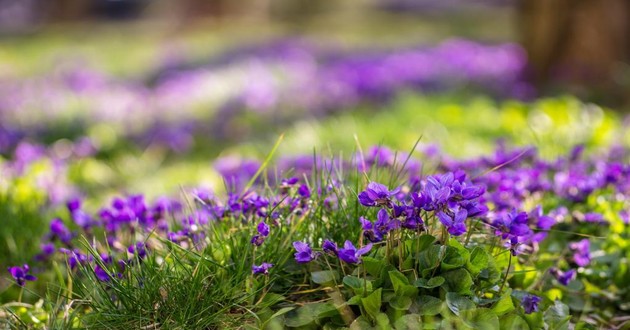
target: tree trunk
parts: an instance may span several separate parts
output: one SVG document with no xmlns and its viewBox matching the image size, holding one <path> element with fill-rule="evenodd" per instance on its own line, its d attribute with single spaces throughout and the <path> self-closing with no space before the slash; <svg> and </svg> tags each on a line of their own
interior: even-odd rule
<svg viewBox="0 0 630 330">
<path fill-rule="evenodd" d="M 521 37 L 521 41 L 527 52 L 532 65 L 532 77 L 535 83 L 542 87 L 560 83 L 577 93 L 608 92 L 621 96 L 628 93 L 629 86 L 620 79 L 620 72 L 627 70 L 630 57 L 630 0 L 521 0 L 518 8 Z"/>
</svg>

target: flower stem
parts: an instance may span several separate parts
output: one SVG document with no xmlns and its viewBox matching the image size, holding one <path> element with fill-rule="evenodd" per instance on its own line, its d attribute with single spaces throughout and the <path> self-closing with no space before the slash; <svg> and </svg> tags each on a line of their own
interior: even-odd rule
<svg viewBox="0 0 630 330">
<path fill-rule="evenodd" d="M 508 262 L 508 266 L 506 272 L 503 282 L 499 290 L 499 295 L 502 292 L 505 285 L 506 284 L 509 273 L 511 267 L 512 259 L 512 253 L 510 253 Z"/>
</svg>

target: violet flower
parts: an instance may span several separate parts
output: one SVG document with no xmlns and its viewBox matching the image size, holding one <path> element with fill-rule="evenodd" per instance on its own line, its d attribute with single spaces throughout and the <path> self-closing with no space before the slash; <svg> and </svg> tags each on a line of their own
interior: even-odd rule
<svg viewBox="0 0 630 330">
<path fill-rule="evenodd" d="M 362 247 L 358 249 L 353 245 L 351 241 L 346 240 L 344 244 L 344 248 L 338 249 L 338 255 L 339 259 L 347 263 L 356 264 L 360 263 L 360 258 L 371 250 L 372 246 L 371 243 Z"/>
<path fill-rule="evenodd" d="M 263 221 L 262 223 L 261 221 L 257 227 L 257 230 L 259 234 L 252 237 L 251 242 L 254 245 L 259 246 L 263 244 L 265 239 L 269 234 L 270 233 L 270 229 L 268 225 Z"/>
<path fill-rule="evenodd" d="M 583 267 L 589 265 L 591 261 L 590 250 L 590 243 L 588 239 L 584 239 L 577 242 L 570 243 L 569 249 L 574 252 L 573 256 L 573 260 L 578 266 Z"/>
<path fill-rule="evenodd" d="M 550 272 L 558 281 L 558 282 L 565 286 L 566 286 L 577 277 L 577 273 L 575 269 L 570 269 L 564 272 L 556 268 L 552 268 L 551 270 L 550 268 Z"/>
<path fill-rule="evenodd" d="M 260 265 L 252 265 L 252 272 L 255 274 L 262 274 L 267 275 L 269 274 L 269 270 L 272 266 L 273 268 L 273 264 L 264 262 Z"/>
<path fill-rule="evenodd" d="M 19 286 L 24 287 L 26 283 L 26 281 L 33 281 L 37 280 L 37 277 L 33 276 L 34 275 L 28 274 L 31 268 L 26 264 L 22 265 L 24 266 L 17 266 L 9 267 L 8 270 L 11 274 L 14 279 Z"/>
<path fill-rule="evenodd" d="M 525 311 L 525 314 L 530 314 L 538 311 L 538 305 L 542 300 L 543 299 L 535 295 L 529 294 L 527 294 L 523 297 L 521 302 Z"/>
<path fill-rule="evenodd" d="M 51 236 L 57 238 L 64 243 L 69 244 L 73 237 L 73 236 L 69 229 L 65 225 L 61 219 L 56 218 L 51 221 L 50 226 L 50 230 Z"/>
<path fill-rule="evenodd" d="M 327 253 L 334 254 L 332 255 L 337 255 L 338 251 L 338 249 L 337 244 L 327 239 L 323 242 L 322 246 L 322 250 Z"/>
<path fill-rule="evenodd" d="M 400 190 L 400 188 L 397 188 L 391 191 L 384 185 L 374 182 L 370 182 L 365 190 L 361 192 L 358 196 L 359 201 L 362 205 L 370 207 L 375 206 L 386 206 L 390 208 L 392 207 L 391 197 L 396 195 Z"/>
<path fill-rule="evenodd" d="M 467 230 L 465 223 L 467 216 L 467 211 L 464 209 L 457 210 L 447 210 L 446 212 L 440 211 L 436 214 L 439 220 L 447 229 L 450 234 L 455 236 L 459 236 L 465 233 Z"/>
<path fill-rule="evenodd" d="M 310 246 L 306 243 L 299 241 L 297 241 L 292 244 L 297 252 L 294 254 L 295 258 L 295 260 L 299 263 L 307 263 L 315 259 L 315 256 Z"/>
</svg>

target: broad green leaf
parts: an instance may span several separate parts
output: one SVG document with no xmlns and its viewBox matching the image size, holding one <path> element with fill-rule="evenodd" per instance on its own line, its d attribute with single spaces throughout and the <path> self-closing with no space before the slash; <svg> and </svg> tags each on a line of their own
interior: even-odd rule
<svg viewBox="0 0 630 330">
<path fill-rule="evenodd" d="M 409 309 L 412 304 L 412 300 L 410 297 L 406 296 L 395 296 L 389 303 L 389 305 L 393 308 L 397 310 L 409 310 Z"/>
<path fill-rule="evenodd" d="M 373 276 L 375 277 L 379 277 L 380 276 L 382 271 L 385 266 L 385 264 L 384 260 L 380 259 L 376 259 L 371 257 L 362 257 L 363 265 L 368 273 Z"/>
<path fill-rule="evenodd" d="M 348 288 L 353 290 L 356 295 L 364 296 L 364 289 L 367 288 L 367 293 L 372 292 L 373 288 L 372 282 L 368 280 L 361 279 L 357 277 L 353 276 L 345 276 L 343 280 L 343 284 Z"/>
<path fill-rule="evenodd" d="M 440 258 L 440 250 L 441 250 L 439 246 L 431 245 L 429 248 L 421 252 L 418 257 L 419 269 L 422 270 L 422 277 L 425 277 L 432 273 L 432 270 L 439 266 Z"/>
<path fill-rule="evenodd" d="M 546 310 L 544 314 L 544 320 L 550 330 L 563 330 L 568 329 L 569 321 L 571 317 L 569 313 L 569 308 L 559 300 L 556 300 L 553 305 Z"/>
<path fill-rule="evenodd" d="M 394 270 L 388 272 L 391 281 L 394 288 L 394 291 L 397 292 L 401 287 L 405 285 L 409 285 L 409 281 L 405 275 L 396 270 Z"/>
<path fill-rule="evenodd" d="M 314 283 L 322 285 L 329 285 L 334 284 L 335 281 L 339 279 L 339 273 L 335 271 L 327 270 L 323 270 L 325 271 L 316 271 L 311 273 L 311 279 Z"/>
<path fill-rule="evenodd" d="M 466 260 L 467 263 L 470 258 L 470 251 L 459 242 L 456 238 L 452 237 L 449 240 L 449 246 L 450 246 L 458 250 L 459 254 Z"/>
<path fill-rule="evenodd" d="M 441 285 L 445 283 L 445 279 L 441 276 L 437 276 L 428 280 L 421 278 L 415 281 L 414 284 L 415 286 L 423 288 L 430 289 L 441 286 Z"/>
<path fill-rule="evenodd" d="M 348 276 L 350 275 L 343 277 L 343 283 L 347 288 L 354 289 L 360 288 L 363 284 L 363 282 L 360 278 L 353 276 Z"/>
<path fill-rule="evenodd" d="M 445 280 L 446 288 L 448 292 L 455 292 L 461 294 L 470 294 L 473 283 L 472 278 L 466 269 L 460 268 L 442 274 Z"/>
<path fill-rule="evenodd" d="M 407 314 L 396 320 L 394 324 L 394 328 L 397 330 L 414 330 L 421 329 L 422 327 L 422 319 L 420 315 L 416 314 Z"/>
<path fill-rule="evenodd" d="M 374 319 L 375 319 L 380 312 L 381 306 L 382 301 L 381 300 L 382 288 L 379 288 L 372 293 L 368 296 L 362 299 L 362 304 L 367 313 Z"/>
<path fill-rule="evenodd" d="M 471 300 L 465 297 L 453 292 L 448 292 L 446 295 L 446 302 L 449 309 L 456 315 L 460 316 L 462 311 L 468 310 L 476 308 L 475 303 Z"/>
<path fill-rule="evenodd" d="M 511 289 L 508 289 L 495 304 L 492 308 L 492 310 L 496 315 L 500 316 L 510 312 L 514 310 L 515 308 L 511 296 Z"/>
<path fill-rule="evenodd" d="M 488 254 L 482 247 L 476 247 L 472 250 L 469 261 L 467 262 L 466 267 L 470 272 L 473 277 L 475 277 L 480 274 L 482 270 L 486 269 L 488 266 L 490 256 Z"/>
<path fill-rule="evenodd" d="M 277 311 L 266 320 L 265 324 L 276 318 L 285 314 L 295 309 L 295 307 L 285 307 Z M 264 328 L 264 325 L 263 326 Z"/>
<path fill-rule="evenodd" d="M 441 270 L 446 271 L 462 267 L 466 264 L 467 260 L 467 256 L 455 247 L 447 246 L 446 249 L 445 254 L 441 262 Z M 467 254 L 469 252 L 464 249 Z"/>
<path fill-rule="evenodd" d="M 514 314 L 510 314 L 500 319 L 500 330 L 531 330 L 528 324 L 523 318 L 518 315 Z"/>
<path fill-rule="evenodd" d="M 532 314 L 527 314 L 523 315 L 523 316 L 525 320 L 528 324 L 530 329 L 543 329 L 545 326 L 545 322 L 543 319 L 543 313 L 530 313 Z"/>
<path fill-rule="evenodd" d="M 421 315 L 428 315 L 432 316 L 440 313 L 443 307 L 443 301 L 438 298 L 431 296 L 426 295 L 422 295 L 416 300 L 416 304 L 418 309 L 418 313 Z"/>
<path fill-rule="evenodd" d="M 374 328 L 368 318 L 364 316 L 360 316 L 354 320 L 351 324 L 349 328 L 351 329 L 349 330 L 369 330 L 374 329 Z"/>
<path fill-rule="evenodd" d="M 461 311 L 461 317 L 465 324 L 475 329 L 499 329 L 499 320 L 497 315 L 488 308 L 475 308 Z"/>
<path fill-rule="evenodd" d="M 337 310 L 331 303 L 311 303 L 303 306 L 295 310 L 288 311 L 285 316 L 285 325 L 289 327 L 303 327 L 313 323 L 317 320 L 324 318 L 333 316 L 339 313 Z"/>
<path fill-rule="evenodd" d="M 356 295 L 347 300 L 347 304 L 350 305 L 359 305 L 362 297 L 360 295 Z"/>
<path fill-rule="evenodd" d="M 409 281 L 405 275 L 396 270 L 392 270 L 394 271 L 389 271 L 389 276 L 393 286 L 396 295 L 401 296 L 415 297 L 418 293 L 418 289 L 414 286 L 409 284 Z"/>
<path fill-rule="evenodd" d="M 377 328 L 381 330 L 387 330 L 392 329 L 389 318 L 385 313 L 379 313 L 376 318 L 376 320 Z"/>
<path fill-rule="evenodd" d="M 414 252 L 415 254 L 415 251 L 421 252 L 427 249 L 437 240 L 435 236 L 423 234 L 415 240 L 412 241 L 414 241 L 413 246 Z"/>
</svg>

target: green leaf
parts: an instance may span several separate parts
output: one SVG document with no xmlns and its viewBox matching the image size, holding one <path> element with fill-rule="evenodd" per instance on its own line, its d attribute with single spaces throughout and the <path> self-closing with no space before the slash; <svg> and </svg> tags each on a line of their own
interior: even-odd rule
<svg viewBox="0 0 630 330">
<path fill-rule="evenodd" d="M 500 319 L 500 330 L 531 330 L 528 324 L 523 318 L 518 315 L 514 314 L 510 314 Z"/>
<path fill-rule="evenodd" d="M 284 324 L 288 327 L 296 328 L 300 327 L 304 327 L 314 322 L 313 314 L 304 306 L 288 313 L 287 314 L 284 319 Z"/>
<path fill-rule="evenodd" d="M 544 314 L 544 320 L 550 330 L 561 330 L 568 329 L 570 317 L 569 310 L 568 306 L 564 304 L 560 301 L 556 300 L 553 305 L 546 310 Z"/>
<path fill-rule="evenodd" d="M 389 276 L 395 291 L 396 295 L 403 296 L 411 297 L 415 297 L 418 293 L 418 289 L 414 286 L 409 284 L 409 281 L 405 275 L 396 270 L 392 270 L 394 271 L 389 271 Z"/>
<path fill-rule="evenodd" d="M 435 245 L 431 245 L 428 249 L 423 251 L 418 255 L 419 269 L 422 269 L 422 277 L 426 277 L 433 272 L 431 271 L 439 266 L 440 258 L 440 247 Z"/>
<path fill-rule="evenodd" d="M 353 276 L 345 276 L 343 279 L 343 285 L 350 289 L 357 295 L 364 296 L 364 287 L 367 287 L 367 293 L 372 292 L 373 288 L 372 282 L 368 280 L 361 279 L 357 277 Z"/>
<path fill-rule="evenodd" d="M 394 324 L 394 328 L 397 330 L 412 330 L 421 329 L 422 327 L 422 319 L 420 315 L 416 314 L 407 314 L 398 319 Z"/>
<path fill-rule="evenodd" d="M 311 324 L 320 319 L 337 315 L 338 312 L 335 306 L 330 303 L 311 303 L 303 306 L 295 310 L 287 311 L 285 318 L 285 325 L 289 327 L 303 327 Z"/>
<path fill-rule="evenodd" d="M 475 309 L 470 309 L 462 311 L 461 312 L 462 319 L 465 324 L 475 329 L 499 329 L 499 320 L 497 315 L 488 308 L 477 308 Z"/>
<path fill-rule="evenodd" d="M 466 264 L 468 251 L 467 252 L 464 248 L 465 254 L 460 250 L 454 247 L 446 246 L 445 254 L 441 262 L 441 270 L 446 271 L 462 267 Z"/>
<path fill-rule="evenodd" d="M 448 292 L 446 295 L 446 302 L 449 309 L 456 315 L 460 316 L 461 312 L 467 310 L 476 308 L 475 303 L 471 300 L 465 297 L 453 292 Z"/>
<path fill-rule="evenodd" d="M 384 313 L 379 313 L 376 318 L 377 329 L 386 330 L 392 329 L 392 327 L 390 325 L 390 321 L 388 316 Z"/>
<path fill-rule="evenodd" d="M 510 312 L 514 310 L 515 308 L 511 296 L 511 289 L 508 289 L 492 308 L 492 310 L 496 315 L 500 316 Z"/>
<path fill-rule="evenodd" d="M 437 238 L 431 235 L 423 234 L 416 240 L 414 240 L 414 245 L 413 243 L 412 251 L 416 251 L 421 252 L 427 250 L 437 239 Z"/>
<path fill-rule="evenodd" d="M 356 296 L 352 296 L 349 300 L 348 298 L 347 304 L 350 305 L 359 305 L 362 297 L 359 295 L 354 295 Z"/>
<path fill-rule="evenodd" d="M 476 247 L 472 250 L 469 261 L 467 262 L 466 267 L 472 275 L 474 277 L 480 274 L 482 270 L 488 268 L 490 256 L 488 254 L 482 247 Z"/>
<path fill-rule="evenodd" d="M 366 297 L 361 300 L 364 308 L 368 314 L 373 318 L 371 319 L 376 319 L 376 316 L 380 313 L 381 305 L 381 298 L 382 288 L 379 288 L 373 292 L 373 293 Z"/>
<path fill-rule="evenodd" d="M 445 280 L 446 288 L 447 292 L 455 292 L 461 294 L 471 294 L 471 288 L 473 284 L 473 280 L 468 271 L 462 268 L 459 268 L 442 274 Z"/>
<path fill-rule="evenodd" d="M 364 316 L 360 316 L 354 320 L 351 324 L 349 328 L 351 329 L 349 330 L 369 330 L 374 329 L 374 328 L 369 320 L 369 319 Z"/>
<path fill-rule="evenodd" d="M 416 302 L 419 315 L 428 315 L 432 316 L 440 313 L 443 307 L 443 301 L 438 298 L 431 296 L 425 295 L 419 296 Z"/>
<path fill-rule="evenodd" d="M 412 304 L 412 300 L 410 297 L 406 296 L 395 296 L 389 303 L 389 305 L 393 308 L 397 310 L 405 310 L 403 311 L 409 310 L 409 309 Z"/>
<path fill-rule="evenodd" d="M 459 253 L 465 260 L 465 263 L 469 261 L 470 257 L 470 251 L 459 242 L 456 238 L 452 237 L 449 240 L 449 246 L 455 248 Z"/>
<path fill-rule="evenodd" d="M 330 285 L 335 283 L 335 281 L 339 279 L 339 273 L 335 271 L 327 270 L 323 270 L 325 271 L 316 271 L 311 273 L 311 279 L 314 283 L 322 285 Z"/>
<path fill-rule="evenodd" d="M 289 312 L 295 309 L 295 307 L 285 307 L 277 311 L 272 315 L 264 322 L 263 326 L 272 320 Z"/>
<path fill-rule="evenodd" d="M 410 255 L 408 255 L 403 262 L 401 266 L 403 270 L 409 270 L 414 268 L 414 262 L 415 264 L 414 258 Z"/>
<path fill-rule="evenodd" d="M 396 270 L 388 271 L 390 279 L 394 288 L 394 291 L 397 292 L 401 287 L 405 285 L 409 285 L 409 281 L 405 275 Z"/>
<path fill-rule="evenodd" d="M 363 281 L 359 278 L 354 276 L 348 276 L 350 275 L 343 277 L 343 284 L 347 287 L 351 289 L 355 289 L 359 288 L 363 285 Z"/>
<path fill-rule="evenodd" d="M 441 285 L 445 283 L 445 279 L 441 276 L 437 276 L 428 280 L 421 278 L 415 281 L 414 284 L 416 287 L 427 288 L 425 289 L 430 289 L 441 286 Z"/>
<path fill-rule="evenodd" d="M 545 323 L 543 319 L 543 314 L 541 313 L 530 313 L 532 314 L 527 314 L 523 315 L 523 316 L 525 320 L 528 324 L 530 329 L 541 329 L 545 328 Z"/>
<path fill-rule="evenodd" d="M 380 276 L 382 271 L 385 266 L 385 264 L 384 260 L 370 257 L 363 257 L 362 260 L 363 260 L 363 264 L 367 272 L 371 275 L 375 277 L 379 277 Z"/>
</svg>

